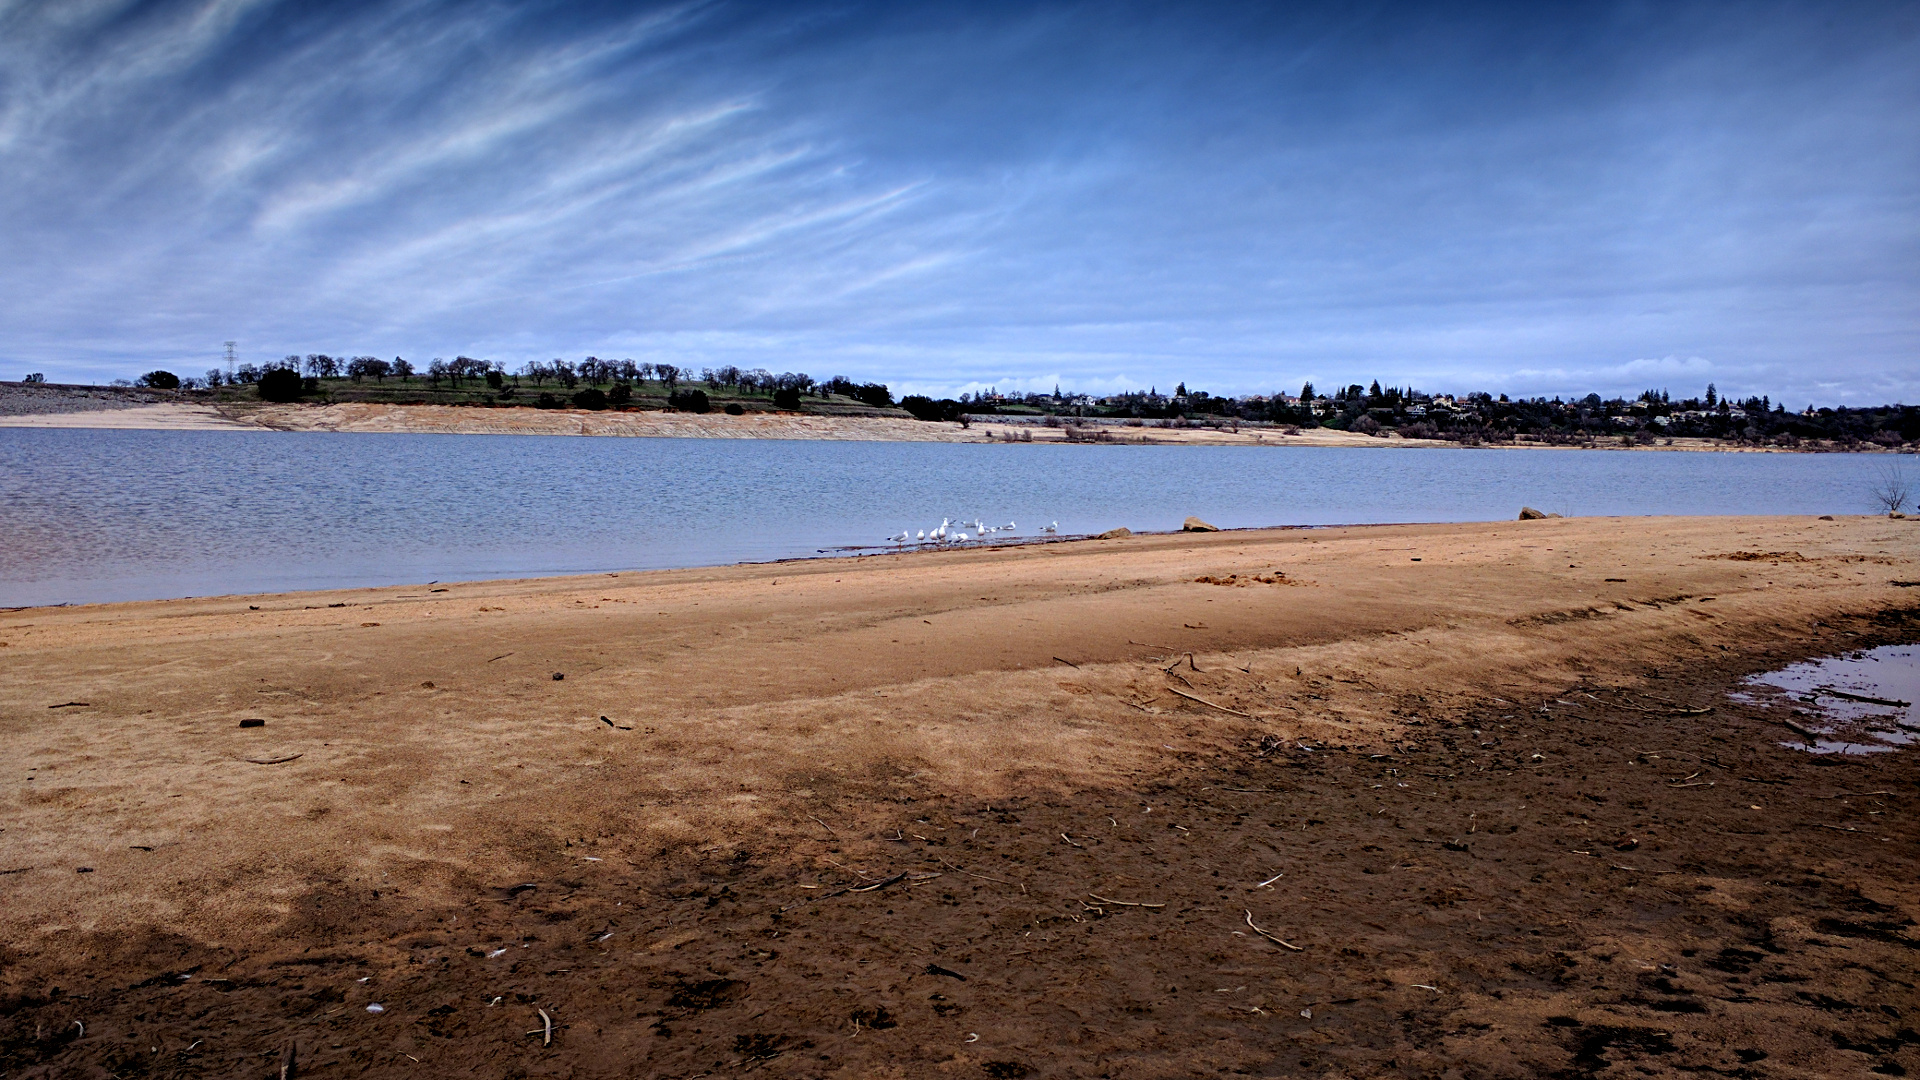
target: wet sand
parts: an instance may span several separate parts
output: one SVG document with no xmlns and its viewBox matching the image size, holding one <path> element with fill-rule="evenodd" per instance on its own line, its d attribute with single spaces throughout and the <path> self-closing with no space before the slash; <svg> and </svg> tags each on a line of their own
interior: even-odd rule
<svg viewBox="0 0 1920 1080">
<path fill-rule="evenodd" d="M 300 1075 L 685 1076 L 754 1070 L 785 1076 L 1634 1075 L 1640 1070 L 1802 1077 L 1919 1068 L 1917 770 L 1907 751 L 1843 759 L 1795 750 L 1790 704 L 1728 700 L 1736 680 L 1794 659 L 1920 637 L 1920 523 L 1871 518 L 1622 519 L 1236 532 L 589 577 L 0 612 L 0 752 L 9 763 L 0 841 L 0 1055 L 11 1075 L 269 1075 L 293 1045 Z"/>
</svg>

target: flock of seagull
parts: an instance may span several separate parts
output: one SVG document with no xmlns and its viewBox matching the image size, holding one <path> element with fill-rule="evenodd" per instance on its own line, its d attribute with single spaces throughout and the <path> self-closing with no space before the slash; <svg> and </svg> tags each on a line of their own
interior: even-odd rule
<svg viewBox="0 0 1920 1080">
<path fill-rule="evenodd" d="M 888 538 L 890 542 L 900 546 L 906 543 L 929 544 L 945 544 L 984 540 L 995 534 L 1018 532 L 1016 523 L 1010 522 L 1003 526 L 987 526 L 977 517 L 972 522 L 955 522 L 945 517 L 937 527 L 910 532 L 904 529 L 900 534 Z M 1042 534 L 1057 534 L 1058 524 L 1056 520 L 1040 530 Z"/>
</svg>

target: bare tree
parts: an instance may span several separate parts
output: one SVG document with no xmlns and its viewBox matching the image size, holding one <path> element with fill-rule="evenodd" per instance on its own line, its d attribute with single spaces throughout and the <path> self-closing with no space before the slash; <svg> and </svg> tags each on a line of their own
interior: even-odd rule
<svg viewBox="0 0 1920 1080">
<path fill-rule="evenodd" d="M 1900 462 L 1884 462 L 1879 465 L 1876 478 L 1870 489 L 1872 501 L 1890 515 L 1901 511 L 1913 494 L 1913 482 Z"/>
</svg>

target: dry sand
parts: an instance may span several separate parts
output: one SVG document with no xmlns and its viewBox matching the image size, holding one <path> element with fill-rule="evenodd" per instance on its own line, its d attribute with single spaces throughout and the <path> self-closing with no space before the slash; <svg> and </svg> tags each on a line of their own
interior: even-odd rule
<svg viewBox="0 0 1920 1080">
<path fill-rule="evenodd" d="M 0 1055 L 8 1076 L 271 1075 L 293 1045 L 300 1075 L 689 1076 L 755 1069 L 782 1076 L 1635 1075 L 1636 1071 L 1808 1077 L 1920 1069 L 1918 771 L 1909 752 L 1836 760 L 1788 748 L 1787 714 L 1724 696 L 1738 678 L 1792 659 L 1920 636 L 1920 524 L 1878 518 L 1629 519 L 1234 532 L 592 577 L 11 611 L 0 615 L 0 754 L 8 765 L 0 854 Z"/>
<path fill-rule="evenodd" d="M 0 415 L 0 427 L 138 430 L 258 430 L 257 426 L 238 422 L 212 406 L 181 403 L 153 403 L 136 405 L 113 405 L 74 411 Z"/>
</svg>

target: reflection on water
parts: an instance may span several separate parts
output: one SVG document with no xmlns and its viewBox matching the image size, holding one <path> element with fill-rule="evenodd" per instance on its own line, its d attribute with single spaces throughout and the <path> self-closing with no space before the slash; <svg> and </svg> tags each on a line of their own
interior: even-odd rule
<svg viewBox="0 0 1920 1080">
<path fill-rule="evenodd" d="M 1785 742 L 1781 745 L 1822 753 L 1878 753 L 1913 744 L 1920 735 L 1920 679 L 1920 647 L 1899 645 L 1795 664 L 1747 679 L 1748 692 L 1732 695 L 1737 699 L 1785 698 L 1798 704 L 1794 711 L 1801 726 L 1814 734 L 1814 740 Z"/>
<path fill-rule="evenodd" d="M 106 431 L 0 428 L 0 605 L 97 601 L 673 567 L 810 556 L 933 528 L 943 519 L 1024 527 L 989 537 L 1028 536 L 1053 521 L 1063 536 L 1111 529 L 1174 530 L 1191 514 L 1223 527 L 1511 519 L 1523 504 L 1580 515 L 1856 513 L 1868 511 L 1875 458 L 1841 455 L 1266 447 L 1086 446 L 190 431 Z"/>
</svg>

